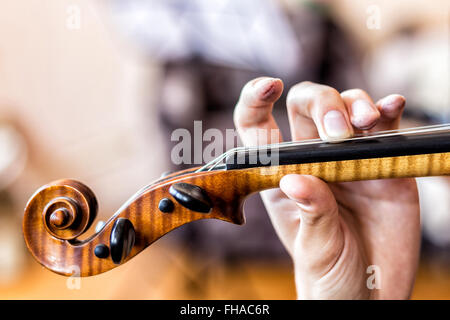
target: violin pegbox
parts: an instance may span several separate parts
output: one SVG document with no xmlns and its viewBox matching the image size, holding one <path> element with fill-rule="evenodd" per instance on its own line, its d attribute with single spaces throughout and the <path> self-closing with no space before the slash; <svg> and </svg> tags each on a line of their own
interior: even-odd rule
<svg viewBox="0 0 450 320">
<path fill-rule="evenodd" d="M 23 231 L 26 244 L 37 261 L 47 268 L 57 273 L 68 276 L 73 274 L 74 266 L 81 276 L 90 276 L 110 270 L 126 262 L 164 235 L 184 224 L 203 219 L 217 219 L 237 224 L 244 224 L 242 203 L 249 190 L 245 189 L 245 194 L 236 192 L 236 188 L 223 188 L 223 184 L 237 186 L 236 175 L 225 175 L 225 172 L 191 172 L 187 174 L 175 175 L 155 182 L 137 193 L 128 201 L 96 232 L 86 239 L 80 240 L 80 236 L 84 234 L 94 222 L 98 207 L 94 193 L 85 185 L 80 182 L 72 180 L 60 180 L 44 186 L 33 195 L 26 206 L 23 222 Z"/>
</svg>

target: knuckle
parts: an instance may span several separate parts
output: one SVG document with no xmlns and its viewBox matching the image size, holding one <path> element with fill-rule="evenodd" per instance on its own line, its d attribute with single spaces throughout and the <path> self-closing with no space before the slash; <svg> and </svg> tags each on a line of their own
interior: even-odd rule
<svg viewBox="0 0 450 320">
<path fill-rule="evenodd" d="M 307 110 L 312 100 L 312 94 L 313 90 L 310 90 L 319 85 L 309 81 L 304 81 L 292 86 L 287 95 L 286 100 L 288 110 L 296 110 L 303 115 L 305 107 Z"/>
<path fill-rule="evenodd" d="M 296 100 L 300 100 L 304 95 L 307 90 L 312 86 L 316 85 L 315 83 L 308 81 L 305 81 L 298 83 L 291 87 L 287 95 L 287 102 L 295 103 Z"/>
<path fill-rule="evenodd" d="M 329 86 L 314 83 L 312 82 L 306 81 L 297 84 L 290 89 L 287 96 L 287 107 L 290 111 L 294 110 L 299 113 L 305 115 L 311 115 L 316 109 L 320 109 L 324 105 L 340 103 L 342 100 L 340 93 L 335 89 Z"/>
<path fill-rule="evenodd" d="M 335 89 L 331 87 L 325 85 L 321 85 L 321 86 L 317 88 L 317 92 L 314 95 L 314 100 L 317 101 L 325 101 L 331 99 L 340 99 L 341 97 L 339 92 Z"/>
<path fill-rule="evenodd" d="M 258 77 L 260 78 L 256 78 L 249 81 L 244 85 L 241 91 L 241 98 L 244 96 L 248 95 L 253 93 L 253 90 L 256 83 L 261 80 L 265 78 L 263 77 Z"/>
<path fill-rule="evenodd" d="M 251 81 L 247 83 L 246 83 L 242 89 L 241 91 L 240 100 L 241 100 L 246 97 L 250 95 L 253 91 L 253 82 Z"/>
<path fill-rule="evenodd" d="M 298 88 L 299 84 L 297 84 L 295 85 L 289 89 L 286 99 L 287 107 L 291 109 L 292 105 L 296 104 L 296 100 L 298 100 Z"/>
<path fill-rule="evenodd" d="M 365 91 L 359 88 L 356 88 L 352 89 L 346 90 L 341 93 L 342 96 L 356 97 L 360 97 L 362 96 L 367 97 L 368 95 Z"/>
</svg>

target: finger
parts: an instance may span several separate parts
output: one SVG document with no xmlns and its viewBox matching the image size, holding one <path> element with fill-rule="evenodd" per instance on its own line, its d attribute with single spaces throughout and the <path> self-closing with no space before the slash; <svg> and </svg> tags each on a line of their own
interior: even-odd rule
<svg viewBox="0 0 450 320">
<path fill-rule="evenodd" d="M 370 97 L 366 92 L 360 89 L 351 89 L 341 93 L 341 96 L 348 111 L 352 125 L 357 129 L 362 130 L 367 130 L 375 126 L 380 117 L 380 113 Z"/>
<path fill-rule="evenodd" d="M 296 85 L 289 91 L 287 99 L 287 105 L 291 131 L 293 140 L 302 140 L 317 137 L 317 135 L 324 140 L 331 140 L 349 137 L 353 135 L 353 130 L 347 110 L 343 101 L 339 93 L 334 89 L 328 86 L 316 84 L 311 82 L 303 82 Z"/>
<path fill-rule="evenodd" d="M 264 77 L 253 80 L 247 83 L 242 90 L 239 100 L 234 111 L 234 119 L 235 125 L 244 145 L 248 146 L 280 142 L 282 138 L 272 112 L 274 102 L 278 100 L 282 93 L 283 89 L 283 82 L 279 79 Z"/>
<path fill-rule="evenodd" d="M 279 132 L 278 127 L 272 114 L 273 104 L 281 95 L 283 88 L 282 80 L 264 77 L 252 80 L 245 85 L 242 91 L 234 112 L 234 122 L 240 137 L 245 146 L 250 146 L 263 144 L 265 139 L 267 143 L 274 143 L 281 142 L 282 138 Z M 261 192 L 261 196 L 264 202 L 274 227 L 284 245 L 287 246 L 292 243 L 291 239 L 296 232 L 295 224 L 295 219 L 297 218 L 296 209 L 290 202 L 278 188 Z M 282 216 L 274 214 L 281 207 L 287 214 Z M 264 130 L 273 132 L 264 134 Z"/>
<path fill-rule="evenodd" d="M 375 104 L 379 111 L 381 115 L 375 127 L 373 127 L 371 131 L 380 131 L 397 129 L 399 126 L 402 114 L 406 103 L 406 99 L 402 95 L 396 94 L 391 94 L 380 100 Z"/>
<path fill-rule="evenodd" d="M 300 228 L 295 243 L 296 253 L 302 256 L 301 262 L 305 268 L 312 270 L 329 270 L 330 265 L 340 253 L 343 245 L 342 231 L 340 227 L 338 208 L 337 203 L 332 192 L 325 182 L 314 176 L 292 174 L 283 177 L 280 183 L 281 190 L 292 200 L 298 205 L 300 218 Z"/>
</svg>

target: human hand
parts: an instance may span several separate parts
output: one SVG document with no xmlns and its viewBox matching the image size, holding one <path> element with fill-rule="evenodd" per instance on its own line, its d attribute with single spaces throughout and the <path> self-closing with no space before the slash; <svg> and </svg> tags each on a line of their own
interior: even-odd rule
<svg viewBox="0 0 450 320">
<path fill-rule="evenodd" d="M 298 298 L 303 299 L 404 299 L 410 296 L 415 279 L 420 247 L 420 229 L 419 204 L 415 179 L 396 179 L 363 181 L 340 183 L 327 183 L 313 176 L 292 174 L 282 178 L 279 189 L 265 190 L 261 195 L 276 231 L 293 260 Z M 287 97 L 287 104 L 292 140 L 297 141 L 314 138 L 332 139 L 349 137 L 362 130 L 378 131 L 397 129 L 405 103 L 404 96 L 390 95 L 374 103 L 367 93 L 359 89 L 348 90 L 341 93 L 330 87 L 309 82 L 302 82 L 291 88 Z M 281 133 L 276 137 L 270 134 L 270 129 L 279 129 L 272 115 L 273 104 L 280 96 L 283 90 L 282 80 L 270 78 L 258 78 L 247 83 L 243 89 L 234 113 L 235 124 L 244 145 L 249 146 L 265 143 L 282 142 Z M 370 288 L 367 281 L 373 271 L 377 271 L 375 275 L 378 288 Z M 368 266 L 376 266 L 373 270 Z"/>
</svg>

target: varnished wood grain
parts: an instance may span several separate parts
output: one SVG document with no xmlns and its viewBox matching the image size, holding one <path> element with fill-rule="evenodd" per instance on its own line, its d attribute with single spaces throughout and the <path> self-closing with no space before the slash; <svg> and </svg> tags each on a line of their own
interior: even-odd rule
<svg viewBox="0 0 450 320">
<path fill-rule="evenodd" d="M 254 168 L 239 170 L 192 173 L 188 170 L 182 175 L 173 174 L 167 178 L 147 187 L 131 198 L 106 224 L 103 229 L 88 239 L 80 242 L 73 238 L 86 230 L 96 213 L 97 207 L 95 197 L 87 187 L 78 182 L 70 180 L 62 180 L 43 187 L 30 199 L 25 211 L 23 223 L 23 230 L 26 243 L 33 256 L 44 266 L 57 273 L 67 275 L 92 276 L 109 270 L 116 267 L 111 258 L 101 259 L 94 255 L 95 246 L 99 244 L 109 245 L 109 238 L 113 224 L 119 217 L 129 219 L 133 224 L 136 231 L 136 243 L 125 263 L 163 235 L 184 224 L 201 219 L 218 219 L 237 224 L 243 224 L 245 220 L 242 211 L 243 202 L 249 194 L 271 188 L 276 188 L 284 175 L 294 173 L 315 175 L 329 182 L 338 182 L 375 179 L 450 175 L 450 152 L 433 154 L 341 161 Z M 206 214 L 194 212 L 185 208 L 174 201 L 176 207 L 172 213 L 164 213 L 158 210 L 158 203 L 163 198 L 171 198 L 168 190 L 171 185 L 178 182 L 184 182 L 196 185 L 204 189 L 213 203 L 212 211 Z M 48 225 L 49 204 L 56 198 L 63 198 L 76 204 L 78 208 L 77 216 L 80 222 L 61 230 Z M 54 205 L 51 210 L 57 210 L 59 205 Z M 66 206 L 61 201 L 60 206 Z"/>
</svg>

